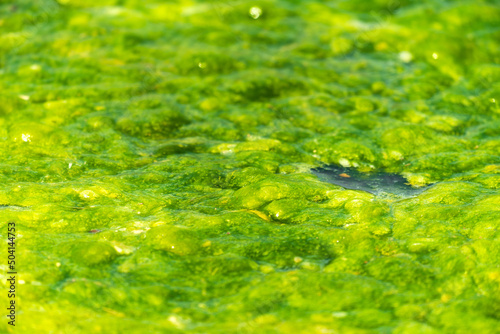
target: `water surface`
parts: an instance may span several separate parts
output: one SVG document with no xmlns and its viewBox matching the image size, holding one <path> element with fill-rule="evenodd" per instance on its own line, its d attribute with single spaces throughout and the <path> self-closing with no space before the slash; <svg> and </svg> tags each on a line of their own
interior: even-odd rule
<svg viewBox="0 0 500 334">
<path fill-rule="evenodd" d="M 478 0 L 322 1 L 300 0 L 255 1 L 149 0 L 21 0 L 0 2 L 0 232 L 5 239 L 6 222 L 16 221 L 18 234 L 17 244 L 19 321 L 15 329 L 0 321 L 0 333 L 34 334 L 57 333 L 352 333 L 497 333 L 500 326 L 500 191 L 500 53 L 498 1 Z M 337 185 L 309 171 L 327 165 L 356 166 L 356 170 L 387 172 L 366 177 L 349 169 L 333 175 Z M 6 307 L 6 252 L 3 248 L 0 269 L 1 307 Z M 378 191 L 410 192 L 399 201 Z M 370 192 L 351 190 L 346 180 Z M 435 184 L 419 194 L 412 189 Z"/>
</svg>

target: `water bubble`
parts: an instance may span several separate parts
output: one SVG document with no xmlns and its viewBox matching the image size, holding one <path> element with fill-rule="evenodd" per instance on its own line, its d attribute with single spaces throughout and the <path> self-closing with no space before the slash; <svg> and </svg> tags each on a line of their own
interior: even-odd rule
<svg viewBox="0 0 500 334">
<path fill-rule="evenodd" d="M 403 51 L 399 53 L 399 58 L 402 62 L 407 63 L 411 62 L 413 58 L 413 55 L 408 51 Z"/>
<path fill-rule="evenodd" d="M 342 159 L 338 159 L 340 160 L 338 161 L 340 165 L 342 165 L 344 167 L 351 167 L 351 166 L 350 162 L 346 159 L 344 158 L 340 158 Z"/>
<path fill-rule="evenodd" d="M 249 15 L 254 19 L 258 19 L 262 14 L 262 9 L 254 6 L 255 7 L 251 7 L 249 11 Z"/>
<path fill-rule="evenodd" d="M 335 312 L 331 314 L 333 315 L 332 316 L 336 318 L 343 318 L 348 316 L 348 313 L 346 312 Z"/>
</svg>

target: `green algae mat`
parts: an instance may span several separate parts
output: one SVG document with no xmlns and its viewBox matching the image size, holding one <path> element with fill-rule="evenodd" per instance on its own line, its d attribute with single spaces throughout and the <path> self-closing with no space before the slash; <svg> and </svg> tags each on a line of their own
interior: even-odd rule
<svg viewBox="0 0 500 334">
<path fill-rule="evenodd" d="M 496 1 L 398 0 L 275 1 L 119 0 L 1 0 L 0 11 L 0 234 L 3 238 L 0 263 L 2 320 L 0 332 L 25 334 L 134 333 L 500 333 L 500 3 Z M 391 180 L 403 194 L 389 190 Z M 370 185 L 352 188 L 349 183 Z"/>
</svg>

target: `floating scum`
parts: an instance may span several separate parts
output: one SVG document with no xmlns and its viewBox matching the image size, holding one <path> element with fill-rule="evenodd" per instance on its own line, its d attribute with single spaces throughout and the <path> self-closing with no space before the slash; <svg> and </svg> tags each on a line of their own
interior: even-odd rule
<svg viewBox="0 0 500 334">
<path fill-rule="evenodd" d="M 0 235 L 7 236 L 7 222 L 16 221 L 17 313 L 16 327 L 0 322 L 0 333 L 412 333 L 497 333 L 500 326 L 500 180 L 499 37 L 500 9 L 496 1 L 331 1 L 220 1 L 90 0 L 20 1 L 0 4 Z M 7 258 L 3 258 L 0 285 L 7 292 Z"/>
</svg>

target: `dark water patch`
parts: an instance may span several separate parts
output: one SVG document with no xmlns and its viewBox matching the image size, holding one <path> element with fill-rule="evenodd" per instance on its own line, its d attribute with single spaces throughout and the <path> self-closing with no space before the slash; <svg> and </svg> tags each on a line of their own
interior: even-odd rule
<svg viewBox="0 0 500 334">
<path fill-rule="evenodd" d="M 406 178 L 398 174 L 387 173 L 379 171 L 378 172 L 364 173 L 360 172 L 354 168 L 335 165 L 330 165 L 311 169 L 312 173 L 319 177 L 320 180 L 334 184 L 348 189 L 365 191 L 377 195 L 385 193 L 408 197 L 417 195 L 429 187 L 427 186 L 418 188 L 411 186 Z"/>
<path fill-rule="evenodd" d="M 5 210 L 22 211 L 28 210 L 32 207 L 28 206 L 11 205 L 5 204 L 0 204 L 0 210 Z"/>
</svg>

